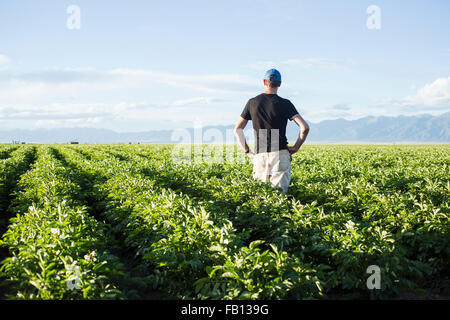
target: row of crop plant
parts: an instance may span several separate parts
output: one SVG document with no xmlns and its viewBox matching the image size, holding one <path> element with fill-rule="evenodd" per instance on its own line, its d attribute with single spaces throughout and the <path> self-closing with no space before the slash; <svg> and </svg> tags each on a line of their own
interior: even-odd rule
<svg viewBox="0 0 450 320">
<path fill-rule="evenodd" d="M 9 208 L 17 215 L 10 222 L 0 244 L 9 249 L 9 257 L 2 261 L 0 271 L 11 287 L 9 298 L 36 299 L 87 299 L 120 298 L 121 294 L 117 284 L 122 276 L 122 265 L 116 256 L 108 252 L 108 240 L 104 225 L 89 215 L 86 208 L 77 198 L 82 186 L 75 184 L 74 172 L 65 167 L 53 155 L 49 147 L 39 146 L 37 152 L 37 160 L 18 182 L 19 189 Z"/>
</svg>

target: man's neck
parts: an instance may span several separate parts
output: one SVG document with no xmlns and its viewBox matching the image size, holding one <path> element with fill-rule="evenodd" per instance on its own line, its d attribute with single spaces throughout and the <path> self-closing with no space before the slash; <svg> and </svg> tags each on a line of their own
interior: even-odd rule
<svg viewBox="0 0 450 320">
<path fill-rule="evenodd" d="M 266 87 L 265 93 L 268 94 L 277 94 L 278 88 L 272 88 L 268 87 L 267 89 Z"/>
</svg>

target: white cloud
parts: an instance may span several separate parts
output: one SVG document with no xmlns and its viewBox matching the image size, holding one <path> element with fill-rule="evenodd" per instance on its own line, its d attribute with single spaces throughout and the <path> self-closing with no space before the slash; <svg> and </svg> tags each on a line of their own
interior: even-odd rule
<svg viewBox="0 0 450 320">
<path fill-rule="evenodd" d="M 110 116 L 120 112 L 122 104 L 113 105 L 101 104 L 50 104 L 52 105 L 20 107 L 0 107 L 0 119 L 5 120 L 53 120 L 82 119 L 100 117 Z"/>
<path fill-rule="evenodd" d="M 190 75 L 178 74 L 141 69 L 135 69 L 119 68 L 108 70 L 99 70 L 91 68 L 52 68 L 54 69 L 43 70 L 35 72 L 24 73 L 2 78 L 3 82 L 8 81 L 16 81 L 16 83 L 31 84 L 48 84 L 52 85 L 83 84 L 90 86 L 94 83 L 97 85 L 102 85 L 109 84 L 108 89 L 112 83 L 116 86 L 139 87 L 148 84 L 160 83 L 165 85 L 183 87 L 210 92 L 244 92 L 254 90 L 258 82 L 252 79 L 236 74 L 220 74 Z"/>
<path fill-rule="evenodd" d="M 104 119 L 100 118 L 86 118 L 84 119 L 62 119 L 54 120 L 56 119 L 44 120 L 39 120 L 35 122 L 35 126 L 38 128 L 53 128 L 76 127 L 80 126 L 84 127 L 91 126 L 101 122 Z"/>
<path fill-rule="evenodd" d="M 1 69 L 5 67 L 10 64 L 10 60 L 6 55 L 0 54 L 0 69 Z"/>
<path fill-rule="evenodd" d="M 171 127 L 165 129 L 170 129 L 178 127 L 193 127 L 196 120 L 200 119 L 204 125 L 217 124 L 229 124 L 236 120 L 236 116 L 227 109 L 204 108 L 204 104 L 208 103 L 208 99 L 194 98 L 185 100 L 199 101 L 189 106 L 189 112 L 186 112 L 185 102 L 178 100 L 157 103 L 133 102 L 126 102 L 107 104 L 56 104 L 39 106 L 10 108 L 0 107 L 0 121 L 10 121 L 27 123 L 32 127 L 50 127 L 54 128 L 69 127 L 101 127 L 108 126 L 113 128 L 118 126 L 126 127 L 125 131 L 148 130 L 152 128 L 155 123 L 171 123 Z"/>
<path fill-rule="evenodd" d="M 169 90 L 173 87 L 178 87 L 198 92 L 213 94 L 227 94 L 232 93 L 251 94 L 260 89 L 259 81 L 235 74 L 222 74 L 190 75 L 158 72 L 142 69 L 121 69 L 101 70 L 89 68 L 69 68 L 53 69 L 17 74 L 0 74 L 0 101 L 4 104 L 13 105 L 39 103 L 48 103 L 71 97 L 85 98 L 91 95 L 108 94 L 113 100 L 115 96 L 122 94 L 129 94 L 129 89 L 137 89 L 141 92 L 154 90 L 155 85 L 165 87 Z M 200 102 L 199 101 L 178 101 L 177 104 L 186 104 Z M 213 102 L 212 98 L 200 98 L 208 102 Z"/>
<path fill-rule="evenodd" d="M 415 95 L 410 96 L 400 99 L 388 99 L 381 102 L 380 105 L 390 105 L 400 107 L 411 108 L 415 109 L 425 107 L 424 110 L 429 109 L 435 109 L 450 108 L 450 77 L 445 78 L 438 78 L 433 83 L 427 84 L 423 87 L 419 89 Z"/>
<path fill-rule="evenodd" d="M 197 110 L 191 113 L 202 114 L 202 109 L 204 105 L 224 102 L 227 100 L 216 99 L 208 97 L 195 97 L 187 99 L 170 101 L 136 102 L 123 102 L 106 104 L 100 103 L 56 103 L 45 105 L 26 105 L 11 107 L 0 107 L 0 120 L 30 120 L 40 124 L 45 123 L 76 123 L 84 121 L 95 122 L 110 120 L 127 119 L 149 119 L 172 120 L 174 115 L 179 115 L 185 113 L 184 106 L 189 105 L 190 110 Z"/>
<path fill-rule="evenodd" d="M 341 110 L 346 111 L 350 110 L 350 108 L 347 104 L 343 103 L 339 104 L 337 104 L 332 107 L 332 109 L 337 110 Z"/>
<path fill-rule="evenodd" d="M 17 75 L 13 77 L 14 79 L 32 83 L 55 83 L 59 84 L 70 83 L 85 83 L 107 81 L 116 80 L 113 75 L 109 71 L 97 70 L 93 68 L 52 68 L 33 72 L 24 73 Z"/>
<path fill-rule="evenodd" d="M 82 97 L 93 93 L 110 92 L 122 88 L 127 88 L 126 86 L 122 86 L 118 83 L 110 82 L 92 83 L 94 82 L 64 82 L 44 81 L 43 80 L 37 81 L 24 80 L 16 77 L 11 77 L 0 82 L 0 100 L 3 105 L 40 104 L 51 101 L 57 101 L 60 99 L 66 99 L 69 97 Z"/>
<path fill-rule="evenodd" d="M 299 59 L 293 58 L 289 59 L 280 61 L 259 61 L 249 65 L 250 67 L 256 69 L 267 69 L 275 67 L 290 67 L 313 68 L 336 68 L 348 66 L 354 64 L 353 60 L 347 59 L 340 59 L 318 58 L 311 58 Z"/>
<path fill-rule="evenodd" d="M 6 64 L 10 62 L 10 60 L 6 55 L 0 54 L 0 64 Z"/>
<path fill-rule="evenodd" d="M 342 110 L 332 107 L 330 108 L 325 108 L 310 110 L 305 110 L 302 115 L 306 120 L 311 122 L 316 123 L 326 120 L 341 118 L 351 120 L 357 119 L 367 115 L 366 111 L 361 111 L 357 109 Z"/>
<path fill-rule="evenodd" d="M 198 104 L 207 104 L 227 102 L 229 100 L 206 97 L 197 97 L 195 98 L 177 100 L 171 103 L 171 105 L 176 106 L 180 106 Z"/>
<path fill-rule="evenodd" d="M 221 74 L 199 75 L 186 75 L 152 71 L 150 70 L 128 69 L 115 69 L 110 72 L 111 75 L 116 75 L 130 83 L 135 83 L 144 81 L 152 83 L 158 83 L 173 86 L 184 87 L 206 92 L 245 92 L 253 92 L 257 87 L 258 81 L 234 74 Z"/>
</svg>

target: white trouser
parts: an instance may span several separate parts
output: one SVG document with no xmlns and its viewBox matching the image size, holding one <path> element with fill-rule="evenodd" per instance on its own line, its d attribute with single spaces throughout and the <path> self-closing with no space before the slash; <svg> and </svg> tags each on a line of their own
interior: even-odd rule
<svg viewBox="0 0 450 320">
<path fill-rule="evenodd" d="M 272 186 L 281 188 L 285 195 L 287 193 L 291 178 L 291 154 L 286 150 L 279 150 L 281 151 L 259 153 L 254 155 L 253 162 L 253 179 L 265 182 L 271 182 Z"/>
</svg>

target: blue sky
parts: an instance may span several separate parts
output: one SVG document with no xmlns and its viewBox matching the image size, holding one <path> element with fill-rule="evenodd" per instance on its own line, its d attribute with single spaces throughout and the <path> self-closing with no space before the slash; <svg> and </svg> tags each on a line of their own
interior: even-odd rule
<svg viewBox="0 0 450 320">
<path fill-rule="evenodd" d="M 69 127 L 84 126 L 113 129 L 117 131 L 134 131 L 193 127 L 195 122 L 205 125 L 234 124 L 248 99 L 263 91 L 262 78 L 268 68 L 275 67 L 281 71 L 284 80 L 279 95 L 290 99 L 308 122 L 339 118 L 353 119 L 370 115 L 388 115 L 439 114 L 450 110 L 450 0 L 349 1 L 271 1 L 261 0 L 199 1 L 109 1 L 97 0 L 49 1 L 15 1 L 0 2 L 0 129 Z M 380 30 L 367 29 L 366 22 L 370 16 L 366 11 L 371 4 L 380 8 Z M 80 7 L 80 29 L 68 29 L 66 23 L 70 16 L 66 10 L 71 4 Z"/>
</svg>

